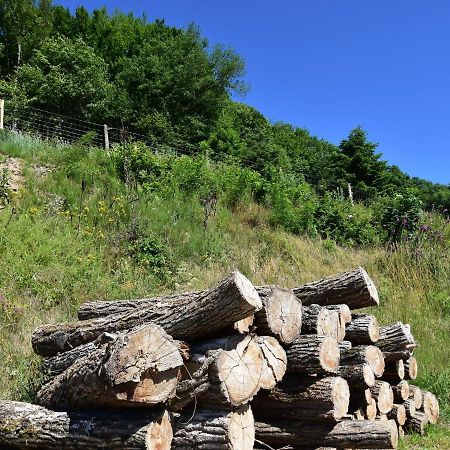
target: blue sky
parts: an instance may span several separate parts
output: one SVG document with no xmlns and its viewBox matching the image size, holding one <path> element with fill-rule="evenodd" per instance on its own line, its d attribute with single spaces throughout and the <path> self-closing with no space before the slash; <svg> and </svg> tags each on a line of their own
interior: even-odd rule
<svg viewBox="0 0 450 450">
<path fill-rule="evenodd" d="M 212 44 L 220 43 L 235 49 L 246 61 L 246 80 L 252 88 L 243 101 L 255 107 L 273 121 L 280 120 L 309 129 L 312 134 L 338 144 L 354 126 L 361 125 L 368 131 L 370 140 L 379 143 L 379 150 L 388 162 L 397 165 L 409 174 L 445 184 L 450 184 L 450 0 L 280 0 L 276 1 L 256 0 L 227 1 L 187 0 L 55 0 L 55 3 L 74 8 L 81 3 L 89 9 L 105 6 L 111 11 L 119 9 L 139 15 L 145 13 L 148 19 L 164 18 L 169 25 L 184 27 L 194 21 Z"/>
</svg>

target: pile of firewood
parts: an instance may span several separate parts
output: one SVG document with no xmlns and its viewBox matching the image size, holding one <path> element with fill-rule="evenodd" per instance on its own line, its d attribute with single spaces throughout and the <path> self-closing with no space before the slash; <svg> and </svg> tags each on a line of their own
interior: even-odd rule
<svg viewBox="0 0 450 450">
<path fill-rule="evenodd" d="M 289 290 L 274 286 L 255 287 L 240 272 L 234 272 L 213 289 L 163 297 L 124 301 L 96 301 L 83 304 L 78 311 L 79 322 L 43 325 L 32 334 L 33 350 L 43 357 L 43 368 L 47 380 L 36 396 L 38 405 L 0 400 L 0 448 L 91 449 L 290 449 L 345 448 L 396 449 L 399 436 L 411 431 L 423 433 L 425 425 L 438 419 L 439 407 L 435 396 L 409 383 L 417 374 L 417 364 L 413 354 L 416 343 L 408 326 L 400 322 L 380 327 L 375 316 L 352 311 L 379 304 L 377 290 L 364 269 L 358 269 Z"/>
</svg>

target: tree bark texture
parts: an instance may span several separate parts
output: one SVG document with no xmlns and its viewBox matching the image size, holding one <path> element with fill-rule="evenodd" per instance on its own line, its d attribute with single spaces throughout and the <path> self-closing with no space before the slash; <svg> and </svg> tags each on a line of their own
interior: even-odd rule
<svg viewBox="0 0 450 450">
<path fill-rule="evenodd" d="M 314 304 L 302 308 L 302 325 L 301 334 L 315 334 L 321 336 L 329 335 L 331 326 L 330 321 L 330 312 L 325 308 L 319 305 Z"/>
<path fill-rule="evenodd" d="M 370 366 L 376 377 L 380 377 L 383 373 L 385 368 L 385 364 L 383 355 L 379 348 L 375 346 L 356 346 L 349 350 L 344 353 L 341 357 L 341 365 L 352 365 L 367 364 Z"/>
<path fill-rule="evenodd" d="M 375 384 L 375 376 L 369 364 L 366 363 L 362 364 L 352 364 L 346 365 L 342 362 L 338 369 L 338 375 L 345 379 L 348 382 L 352 389 L 365 389 L 371 387 Z"/>
<path fill-rule="evenodd" d="M 413 350 L 417 345 L 413 336 L 410 330 L 410 326 L 401 322 L 399 322 L 389 325 L 380 327 L 380 337 L 376 344 L 382 351 L 386 361 L 390 361 L 400 359 L 406 359 L 410 357 Z"/>
<path fill-rule="evenodd" d="M 352 320 L 346 327 L 345 336 L 347 340 L 351 341 L 353 345 L 370 345 L 378 341 L 379 337 L 379 327 L 377 319 L 373 315 L 365 314 L 355 314 L 352 316 Z"/>
<path fill-rule="evenodd" d="M 379 380 L 377 380 L 374 385 L 374 386 L 370 388 L 373 397 L 376 399 L 378 411 L 383 414 L 387 414 L 392 408 L 394 403 L 394 395 L 391 386 L 386 382 Z"/>
<path fill-rule="evenodd" d="M 404 361 L 404 378 L 407 380 L 415 380 L 417 377 L 418 370 L 418 366 L 416 358 L 412 356 L 405 360 Z"/>
</svg>

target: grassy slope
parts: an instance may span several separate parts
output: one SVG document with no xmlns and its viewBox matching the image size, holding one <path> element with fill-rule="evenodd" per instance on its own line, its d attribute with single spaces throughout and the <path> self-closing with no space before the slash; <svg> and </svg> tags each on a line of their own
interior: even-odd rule
<svg viewBox="0 0 450 450">
<path fill-rule="evenodd" d="M 219 204 L 218 212 L 205 231 L 202 224 L 204 211 L 196 198 L 185 198 L 176 193 L 162 197 L 154 194 L 141 197 L 135 208 L 146 230 L 159 237 L 166 245 L 175 264 L 165 269 L 165 282 L 150 272 L 144 264 L 137 263 L 124 251 L 120 243 L 124 232 L 122 223 L 129 218 L 123 186 L 107 174 L 111 169 L 104 157 L 97 152 L 86 152 L 82 160 L 67 149 L 50 148 L 28 139 L 12 138 L 0 142 L 0 153 L 25 158 L 26 185 L 10 207 L 0 213 L 0 291 L 5 297 L 0 303 L 0 360 L 2 364 L 2 382 L 0 386 L 0 398 L 31 399 L 39 381 L 36 358 L 31 351 L 29 340 L 32 329 L 45 322 L 73 319 L 78 305 L 84 301 L 95 298 L 128 298 L 164 292 L 203 288 L 214 284 L 233 268 L 238 268 L 256 284 L 271 283 L 289 287 L 362 265 L 366 268 L 379 287 L 382 305 L 373 312 L 382 324 L 399 320 L 410 323 L 420 346 L 417 351 L 420 368 L 419 384 L 438 394 L 444 418 L 440 425 L 430 428 L 426 438 L 410 437 L 402 444 L 404 448 L 450 448 L 450 369 L 449 362 L 450 326 L 450 256 L 441 249 L 425 249 L 418 256 L 405 248 L 395 253 L 388 253 L 383 248 L 347 249 L 337 247 L 329 242 L 293 236 L 268 226 L 268 212 L 254 204 L 246 204 L 232 212 Z M 78 171 L 92 172 L 91 183 L 85 193 L 80 214 L 74 213 L 71 221 L 65 206 L 54 215 L 49 204 L 58 204 L 57 194 L 76 206 L 81 195 L 77 181 Z M 54 164 L 55 170 L 45 178 L 38 177 L 32 169 L 33 164 Z M 114 207 L 105 206 L 104 199 L 114 198 Z"/>
</svg>

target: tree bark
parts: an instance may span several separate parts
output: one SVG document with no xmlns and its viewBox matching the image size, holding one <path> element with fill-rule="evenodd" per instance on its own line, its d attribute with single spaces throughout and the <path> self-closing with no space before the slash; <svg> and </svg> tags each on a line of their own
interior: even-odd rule
<svg viewBox="0 0 450 450">
<path fill-rule="evenodd" d="M 25 449 L 68 450 L 91 449 L 156 450 L 167 450 L 171 449 L 172 427 L 170 415 L 165 410 L 145 409 L 133 410 L 82 412 L 55 412 L 36 405 L 26 403 L 9 401 L 0 401 L 0 447 L 6 447 Z"/>
<path fill-rule="evenodd" d="M 417 409 L 413 398 L 410 398 L 405 401 L 404 401 L 403 405 L 405 409 L 405 413 L 407 418 L 411 418 L 415 416 Z"/>
<path fill-rule="evenodd" d="M 436 424 L 438 420 L 439 416 L 439 404 L 437 399 L 435 395 L 430 392 L 426 391 L 422 391 L 423 397 L 423 402 L 422 407 L 425 414 L 428 420 L 432 424 Z"/>
<path fill-rule="evenodd" d="M 255 422 L 256 439 L 266 444 L 280 446 L 291 445 L 295 448 L 330 446 L 339 448 L 392 449 L 397 448 L 398 438 L 398 429 L 394 421 L 385 422 L 349 420 L 333 424 L 313 422 L 285 421 L 271 419 L 270 422 L 266 420 Z"/>
<path fill-rule="evenodd" d="M 390 325 L 380 327 L 380 337 L 376 344 L 382 351 L 386 361 L 389 361 L 409 358 L 412 351 L 417 345 L 410 330 L 410 326 L 401 322 L 398 322 Z"/>
<path fill-rule="evenodd" d="M 249 280 L 237 271 L 230 275 L 216 287 L 206 292 L 194 301 L 181 301 L 173 303 L 171 307 L 155 309 L 151 307 L 100 318 L 65 324 L 52 324 L 41 326 L 33 333 L 32 342 L 35 352 L 43 356 L 52 356 L 58 353 L 92 341 L 105 332 L 116 332 L 132 328 L 143 323 L 152 322 L 161 326 L 176 339 L 183 339 L 190 341 L 215 334 L 219 331 L 230 329 L 234 323 L 249 316 L 262 307 L 262 303 L 256 290 Z"/>
<path fill-rule="evenodd" d="M 402 426 L 405 424 L 407 416 L 406 410 L 404 405 L 402 404 L 394 404 L 391 410 L 387 414 L 387 418 L 395 420 L 398 425 Z"/>
<path fill-rule="evenodd" d="M 425 434 L 425 429 L 429 422 L 429 420 L 425 413 L 421 411 L 417 411 L 415 415 L 407 420 L 405 425 L 405 429 L 407 432 L 420 434 L 421 435 Z"/>
<path fill-rule="evenodd" d="M 310 305 L 302 308 L 302 325 L 301 334 L 315 334 L 321 336 L 330 335 L 330 312 L 325 308 L 319 305 Z"/>
<path fill-rule="evenodd" d="M 404 379 L 405 372 L 403 360 L 399 360 L 395 361 L 391 361 L 386 363 L 385 371 L 382 376 L 383 380 L 388 382 L 391 384 L 397 384 Z"/>
<path fill-rule="evenodd" d="M 255 313 L 255 325 L 258 334 L 276 337 L 281 343 L 288 344 L 294 341 L 300 335 L 302 323 L 302 305 L 300 300 L 294 295 L 292 291 L 280 288 L 276 286 L 256 287 L 264 308 Z"/>
<path fill-rule="evenodd" d="M 378 411 L 383 414 L 387 414 L 392 408 L 394 403 L 394 395 L 391 387 L 388 383 L 383 381 L 377 380 L 374 386 L 370 388 L 373 397 L 376 399 Z"/>
<path fill-rule="evenodd" d="M 349 341 L 345 340 L 341 342 L 339 342 L 339 347 L 341 354 L 341 355 L 345 352 L 349 350 L 353 347 L 352 343 Z"/>
<path fill-rule="evenodd" d="M 370 345 L 378 341 L 380 328 L 377 320 L 373 315 L 365 314 L 354 314 L 351 322 L 346 326 L 345 337 L 355 345 Z"/>
<path fill-rule="evenodd" d="M 324 306 L 340 304 L 345 304 L 351 309 L 358 309 L 370 306 L 377 306 L 379 302 L 377 289 L 365 270 L 361 266 L 354 270 L 297 287 L 293 289 L 295 295 L 301 300 L 303 305 L 318 304 Z"/>
<path fill-rule="evenodd" d="M 341 357 L 341 365 L 354 365 L 367 364 L 370 366 L 376 377 L 380 377 L 383 373 L 385 368 L 385 364 L 383 356 L 379 348 L 375 346 L 356 346 L 349 350 L 344 353 Z"/>
<path fill-rule="evenodd" d="M 253 415 L 249 405 L 244 405 L 233 411 L 226 411 L 204 410 L 196 411 L 194 415 L 186 413 L 176 418 L 174 434 L 172 442 L 172 450 L 246 450 L 253 450 L 255 438 L 255 432 Z"/>
<path fill-rule="evenodd" d="M 374 386 L 375 382 L 375 376 L 369 364 L 366 363 L 362 364 L 352 364 L 346 365 L 342 362 L 338 369 L 338 375 L 345 379 L 349 384 L 351 386 L 352 390 L 357 389 L 365 389 Z"/>
<path fill-rule="evenodd" d="M 350 323 L 352 320 L 352 316 L 350 308 L 345 304 L 338 304 L 334 305 L 329 305 L 325 307 L 330 311 L 337 311 L 340 315 L 342 321 L 346 324 Z"/>
<path fill-rule="evenodd" d="M 37 397 L 40 405 L 53 409 L 85 409 L 101 407 L 125 407 L 157 404 L 165 401 L 174 394 L 178 381 L 178 377 L 183 361 L 177 343 L 157 325 L 149 324 L 137 328 L 127 333 L 119 333 L 112 342 L 99 347 L 78 360 L 63 372 L 41 388 Z"/>
<path fill-rule="evenodd" d="M 337 341 L 331 336 L 302 335 L 288 347 L 286 351 L 288 362 L 288 372 L 316 374 L 325 374 L 336 373 L 339 365 L 340 354 Z"/>
<path fill-rule="evenodd" d="M 277 418 L 281 415 L 287 419 L 319 421 L 327 420 L 336 421 L 340 419 L 348 412 L 350 393 L 347 382 L 339 377 L 330 377 L 318 379 L 312 378 L 299 378 L 296 374 L 287 377 L 270 392 L 260 394 L 253 399 L 252 404 L 256 417 L 269 417 Z"/>
<path fill-rule="evenodd" d="M 195 401 L 210 408 L 217 409 L 225 409 L 242 405 L 252 399 L 261 387 L 262 372 L 265 367 L 265 355 L 256 339 L 250 336 L 235 335 L 206 342 L 192 347 L 192 356 L 182 371 L 182 378 L 178 385 L 175 396 L 169 400 L 169 408 L 176 411 Z"/>
<path fill-rule="evenodd" d="M 422 407 L 423 401 L 423 397 L 422 390 L 417 386 L 409 384 L 409 396 L 406 398 L 413 398 L 416 409 L 420 409 Z"/>
<path fill-rule="evenodd" d="M 408 382 L 404 380 L 401 380 L 397 385 L 393 385 L 391 386 L 393 393 L 394 397 L 394 401 L 397 403 L 401 403 L 406 400 L 408 399 L 410 391 L 410 386 Z"/>
<path fill-rule="evenodd" d="M 404 378 L 407 380 L 414 380 L 417 378 L 418 366 L 416 358 L 412 355 L 411 357 L 405 360 L 404 361 Z"/>
</svg>

